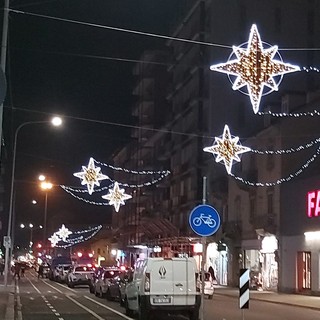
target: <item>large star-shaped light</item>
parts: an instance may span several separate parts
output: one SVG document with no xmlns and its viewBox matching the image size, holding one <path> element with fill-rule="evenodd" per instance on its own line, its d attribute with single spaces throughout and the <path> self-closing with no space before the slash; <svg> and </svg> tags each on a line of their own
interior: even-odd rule
<svg viewBox="0 0 320 320">
<path fill-rule="evenodd" d="M 267 49 L 263 48 L 262 42 L 259 34 L 256 25 L 252 25 L 247 48 L 245 49 L 239 47 L 233 46 L 233 51 L 237 58 L 224 63 L 217 64 L 210 67 L 211 70 L 237 76 L 232 88 L 236 91 L 246 85 L 253 109 L 254 113 L 258 113 L 260 101 L 263 93 L 264 86 L 270 87 L 271 91 L 278 91 L 278 86 L 273 77 L 292 72 L 299 71 L 300 67 L 283 62 L 279 60 L 273 59 L 278 50 L 278 46 L 273 46 Z"/>
<path fill-rule="evenodd" d="M 224 161 L 225 168 L 230 175 L 232 167 L 233 163 L 233 160 L 240 162 L 240 159 L 238 155 L 247 152 L 251 150 L 250 148 L 242 146 L 243 145 L 239 144 L 238 145 L 239 137 L 232 137 L 230 133 L 229 126 L 225 125 L 223 133 L 222 138 L 215 137 L 215 144 L 209 147 L 205 147 L 203 150 L 206 152 L 209 152 L 213 154 L 217 154 L 216 162 Z"/>
<path fill-rule="evenodd" d="M 51 243 L 51 244 L 53 247 L 57 245 L 56 244 L 60 241 L 60 237 L 55 233 L 49 238 L 48 239 Z"/>
<path fill-rule="evenodd" d="M 128 199 L 132 198 L 132 196 L 124 193 L 125 190 L 124 189 L 120 189 L 119 186 L 118 182 L 115 182 L 114 185 L 113 189 L 109 189 L 109 194 L 102 196 L 102 198 L 109 200 L 109 205 L 114 205 L 115 211 L 118 212 L 120 207 L 120 205 L 124 205 L 125 204 L 124 200 L 128 200 Z"/>
<path fill-rule="evenodd" d="M 94 160 L 93 158 L 90 158 L 88 165 L 88 167 L 82 166 L 82 172 L 74 173 L 73 175 L 81 179 L 82 179 L 81 184 L 85 186 L 86 183 L 89 194 L 91 195 L 93 191 L 95 185 L 100 186 L 99 180 L 109 179 L 109 177 L 101 173 L 100 172 L 101 168 L 99 167 L 95 167 Z"/>
<path fill-rule="evenodd" d="M 72 233 L 68 228 L 67 229 L 63 223 L 62 225 L 58 232 L 55 233 L 64 241 L 66 241 L 66 240 Z"/>
</svg>

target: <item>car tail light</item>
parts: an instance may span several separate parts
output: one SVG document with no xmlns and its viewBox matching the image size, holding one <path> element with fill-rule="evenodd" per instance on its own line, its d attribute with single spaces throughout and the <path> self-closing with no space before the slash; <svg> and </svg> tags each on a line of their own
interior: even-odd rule
<svg viewBox="0 0 320 320">
<path fill-rule="evenodd" d="M 144 288 L 145 292 L 150 292 L 150 273 L 146 273 L 145 276 L 145 281 Z"/>
</svg>

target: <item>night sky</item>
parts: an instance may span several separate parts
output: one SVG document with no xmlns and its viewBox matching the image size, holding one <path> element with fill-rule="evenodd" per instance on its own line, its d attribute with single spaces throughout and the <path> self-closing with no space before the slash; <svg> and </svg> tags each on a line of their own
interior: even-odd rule
<svg viewBox="0 0 320 320">
<path fill-rule="evenodd" d="M 121 61 L 117 59 L 138 60 L 143 50 L 163 47 L 164 39 L 141 36 L 77 23 L 51 19 L 45 16 L 94 24 L 142 31 L 150 33 L 169 35 L 192 1 L 180 0 L 59 0 L 52 1 L 16 0 L 10 3 L 10 8 L 38 15 L 22 14 L 14 12 L 9 12 L 9 23 L 7 69 L 8 88 L 4 114 L 5 142 L 10 149 L 10 128 L 15 127 L 24 122 L 47 120 L 54 113 L 65 117 L 63 128 L 49 128 L 45 125 L 27 125 L 19 131 L 17 149 L 16 184 L 16 215 L 15 224 L 26 223 L 43 224 L 44 195 L 39 188 L 37 178 L 40 173 L 47 175 L 57 186 L 48 195 L 48 230 L 58 224 L 94 224 L 110 222 L 111 210 L 109 206 L 102 206 L 89 205 L 70 196 L 58 186 L 62 184 L 81 188 L 80 180 L 72 175 L 80 170 L 83 165 L 87 166 L 90 157 L 111 164 L 113 152 L 130 141 L 130 130 L 122 126 L 103 123 L 131 124 L 131 108 L 134 101 L 131 93 L 133 88 L 134 79 L 132 73 L 135 62 Z M 17 234 L 17 242 L 27 237 L 22 231 Z M 33 198 L 39 201 L 35 206 L 30 203 Z"/>
</svg>

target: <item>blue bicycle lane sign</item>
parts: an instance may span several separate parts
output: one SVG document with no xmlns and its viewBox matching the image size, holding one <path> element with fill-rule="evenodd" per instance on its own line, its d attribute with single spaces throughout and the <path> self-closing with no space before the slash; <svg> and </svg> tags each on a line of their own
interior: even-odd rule
<svg viewBox="0 0 320 320">
<path fill-rule="evenodd" d="M 196 207 L 192 210 L 189 216 L 189 224 L 192 230 L 197 234 L 201 236 L 208 236 L 212 235 L 217 232 L 220 226 L 220 217 L 216 209 L 215 210 L 212 206 L 203 204 Z"/>
</svg>

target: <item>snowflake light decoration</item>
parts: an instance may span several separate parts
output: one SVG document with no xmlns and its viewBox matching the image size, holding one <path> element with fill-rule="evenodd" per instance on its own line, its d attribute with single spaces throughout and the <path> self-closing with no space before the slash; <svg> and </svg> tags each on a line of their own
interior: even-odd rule
<svg viewBox="0 0 320 320">
<path fill-rule="evenodd" d="M 57 243 L 61 240 L 59 236 L 55 233 L 49 238 L 48 239 L 51 243 L 51 244 L 53 247 L 56 246 Z"/>
<path fill-rule="evenodd" d="M 55 233 L 59 236 L 60 240 L 61 238 L 63 241 L 67 241 L 66 240 L 72 233 L 68 228 L 67 229 L 63 223 L 61 228 L 60 228 L 58 232 Z"/>
<path fill-rule="evenodd" d="M 128 199 L 132 198 L 132 196 L 124 193 L 125 190 L 124 189 L 120 189 L 119 186 L 118 182 L 115 182 L 114 185 L 113 189 L 109 189 L 109 194 L 102 196 L 102 198 L 109 200 L 109 205 L 114 205 L 115 211 L 118 212 L 120 207 L 120 205 L 124 205 L 125 204 L 124 200 L 128 200 Z"/>
<path fill-rule="evenodd" d="M 223 133 L 222 138 L 215 137 L 215 144 L 209 147 L 205 147 L 203 150 L 206 152 L 209 152 L 213 154 L 217 154 L 216 162 L 224 161 L 225 168 L 230 175 L 232 167 L 233 163 L 233 160 L 240 162 L 240 159 L 238 155 L 247 152 L 251 150 L 249 147 L 245 147 L 238 143 L 239 141 L 239 137 L 232 137 L 229 129 L 228 125 L 225 125 Z"/>
<path fill-rule="evenodd" d="M 233 53 L 236 55 L 237 59 L 214 65 L 210 67 L 211 70 L 233 75 L 237 77 L 232 87 L 235 91 L 247 85 L 247 88 L 254 113 L 259 112 L 259 106 L 263 92 L 264 86 L 271 88 L 270 92 L 278 90 L 278 83 L 274 79 L 274 77 L 288 73 L 298 71 L 300 71 L 300 67 L 274 59 L 274 56 L 277 54 L 278 46 L 273 46 L 267 49 L 264 49 L 258 30 L 255 24 L 252 25 L 247 48 L 243 49 L 242 47 L 233 46 Z"/>
<path fill-rule="evenodd" d="M 88 167 L 82 166 L 82 172 L 74 173 L 73 175 L 81 179 L 82 179 L 81 184 L 83 185 L 87 185 L 88 192 L 90 195 L 94 192 L 93 191 L 95 185 L 100 186 L 99 180 L 109 179 L 109 177 L 108 176 L 101 173 L 100 172 L 101 168 L 99 167 L 95 167 L 94 160 L 93 158 L 90 158 L 88 165 Z"/>
</svg>

